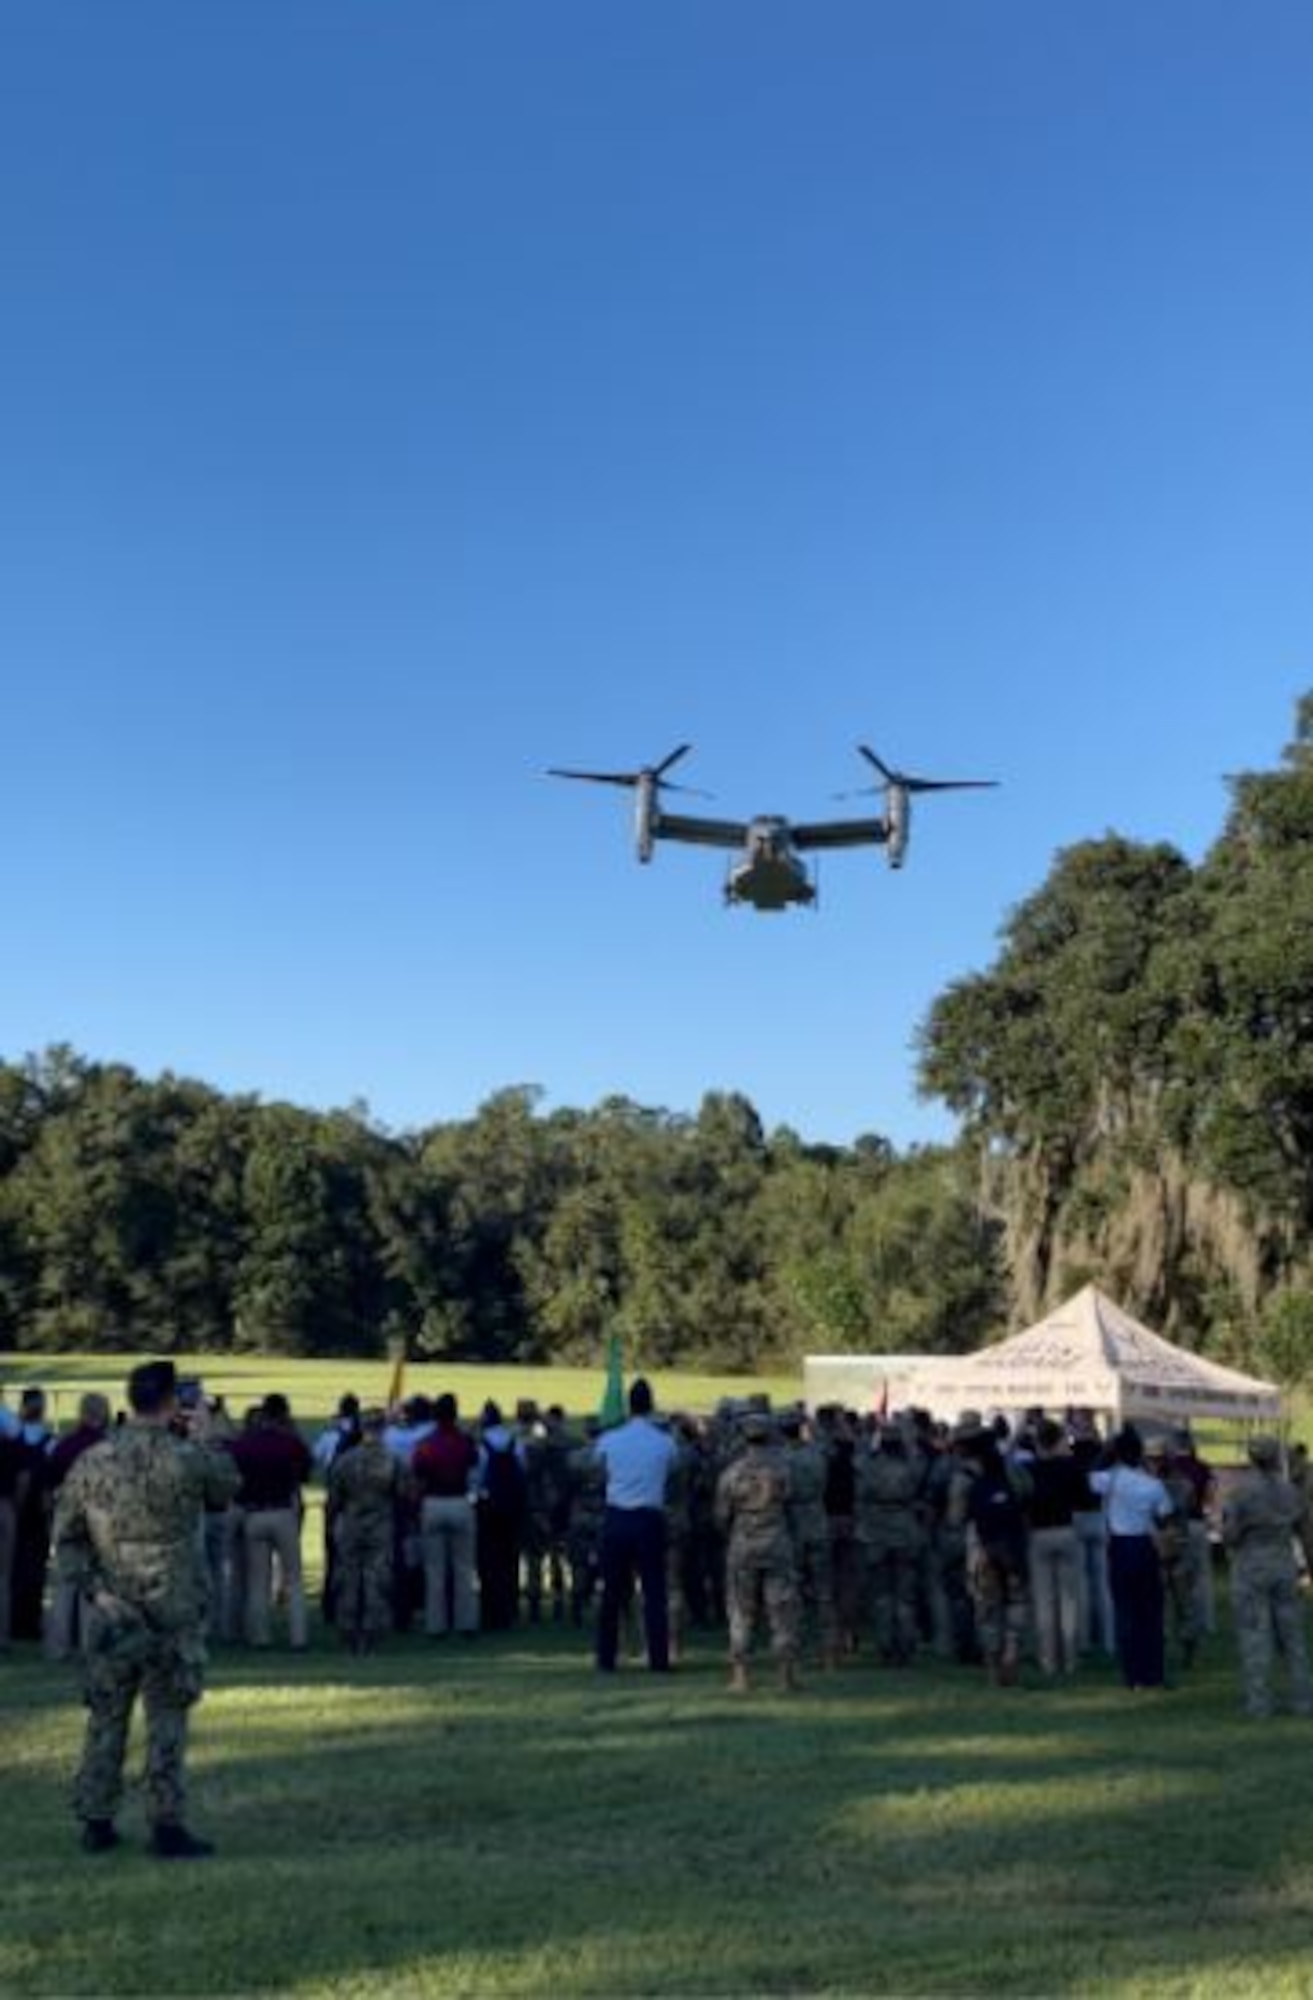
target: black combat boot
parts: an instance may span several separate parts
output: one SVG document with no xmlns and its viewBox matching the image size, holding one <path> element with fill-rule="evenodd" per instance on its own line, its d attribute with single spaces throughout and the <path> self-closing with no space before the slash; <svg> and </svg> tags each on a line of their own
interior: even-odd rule
<svg viewBox="0 0 1313 2000">
<path fill-rule="evenodd" d="M 111 1818 L 87 1819 L 82 1826 L 81 1843 L 83 1851 L 89 1853 L 100 1853 L 109 1851 L 120 1845 L 120 1837 Z"/>
<path fill-rule="evenodd" d="M 198 1860 L 208 1858 L 214 1854 L 213 1845 L 191 1834 L 185 1826 L 172 1822 L 160 1822 L 153 1827 L 150 1845 L 151 1851 L 156 1857 L 168 1860 Z"/>
</svg>

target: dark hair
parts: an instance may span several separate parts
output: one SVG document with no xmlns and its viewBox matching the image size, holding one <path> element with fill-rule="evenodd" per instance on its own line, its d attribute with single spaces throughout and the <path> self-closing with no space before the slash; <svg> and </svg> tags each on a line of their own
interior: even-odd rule
<svg viewBox="0 0 1313 2000">
<path fill-rule="evenodd" d="M 1144 1449 L 1143 1440 L 1138 1430 L 1128 1423 L 1118 1433 L 1113 1441 L 1113 1453 L 1118 1461 L 1129 1468 L 1136 1468 L 1141 1465 L 1144 1457 Z"/>
<path fill-rule="evenodd" d="M 361 1407 L 359 1397 L 351 1391 L 341 1395 L 338 1408 L 339 1416 L 354 1418 L 359 1416 Z"/>
<path fill-rule="evenodd" d="M 454 1424 L 458 1415 L 458 1405 L 456 1396 L 450 1392 L 444 1392 L 438 1396 L 434 1405 L 435 1420 L 441 1424 Z"/>
<path fill-rule="evenodd" d="M 1035 1427 L 1035 1442 L 1043 1452 L 1054 1452 L 1062 1442 L 1063 1432 L 1059 1424 L 1050 1418 L 1041 1418 Z"/>
<path fill-rule="evenodd" d="M 650 1415 L 654 1406 L 653 1392 L 646 1378 L 640 1377 L 635 1379 L 630 1389 L 628 1400 L 630 1412 L 635 1416 L 643 1416 Z"/>
<path fill-rule="evenodd" d="M 170 1361 L 160 1361 L 141 1365 L 130 1373 L 127 1386 L 128 1400 L 133 1412 L 139 1415 L 154 1415 L 166 1407 L 175 1398 L 177 1381 L 175 1365 Z"/>
<path fill-rule="evenodd" d="M 482 1411 L 482 1421 L 484 1425 L 489 1427 L 500 1424 L 502 1420 L 501 1410 L 496 1401 L 491 1398 L 485 1401 Z"/>
<path fill-rule="evenodd" d="M 274 1391 L 268 1393 L 264 1399 L 262 1407 L 262 1414 L 265 1419 L 272 1422 L 287 1422 L 290 1418 L 290 1405 L 287 1397 L 282 1392 Z"/>
</svg>

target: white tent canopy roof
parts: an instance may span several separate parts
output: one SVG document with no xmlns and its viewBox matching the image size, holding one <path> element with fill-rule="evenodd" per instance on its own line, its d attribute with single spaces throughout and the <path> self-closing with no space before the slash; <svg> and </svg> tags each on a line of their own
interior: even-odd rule
<svg viewBox="0 0 1313 2000">
<path fill-rule="evenodd" d="M 962 1360 L 957 1369 L 943 1369 L 934 1382 L 938 1406 L 1005 1409 L 1086 1407 L 1123 1418 L 1275 1420 L 1281 1415 L 1281 1394 L 1277 1387 L 1176 1347 L 1138 1322 L 1091 1283 L 1030 1328 Z"/>
</svg>

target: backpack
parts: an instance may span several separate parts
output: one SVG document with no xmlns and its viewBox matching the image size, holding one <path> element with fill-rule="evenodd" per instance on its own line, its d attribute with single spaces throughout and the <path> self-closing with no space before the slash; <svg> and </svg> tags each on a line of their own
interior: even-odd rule
<svg viewBox="0 0 1313 2000">
<path fill-rule="evenodd" d="M 523 1509 L 526 1490 L 525 1475 L 513 1443 L 497 1448 L 485 1440 L 486 1457 L 483 1486 L 485 1500 L 493 1510 L 507 1516 L 517 1516 Z"/>
<path fill-rule="evenodd" d="M 852 1446 L 845 1441 L 836 1446 L 829 1459 L 824 1490 L 824 1505 L 828 1516 L 851 1517 L 855 1510 L 855 1474 Z"/>
<path fill-rule="evenodd" d="M 983 1473 L 973 1481 L 968 1500 L 968 1517 L 976 1531 L 981 1550 L 988 1560 L 1004 1566 L 1018 1567 L 1023 1563 L 1026 1543 L 1026 1524 L 1022 1505 L 1005 1471 Z"/>
</svg>

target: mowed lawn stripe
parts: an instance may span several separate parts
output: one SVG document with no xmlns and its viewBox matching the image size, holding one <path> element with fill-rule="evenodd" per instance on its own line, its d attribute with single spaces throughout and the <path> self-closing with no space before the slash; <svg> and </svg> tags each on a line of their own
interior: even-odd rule
<svg viewBox="0 0 1313 2000">
<path fill-rule="evenodd" d="M 123 1813 L 128 1852 L 92 1862 L 77 1854 L 66 1792 L 81 1722 L 69 1674 L 23 1658 L 0 1671 L 7 1800 L 0 1835 L 0 1988 L 8 1992 L 362 1992 L 576 1994 L 961 1992 L 1006 1985 L 1019 1992 L 1299 1992 L 1313 1984 L 1313 1801 L 1303 1779 L 1313 1728 L 1290 1720 L 1255 1726 L 1239 1718 L 1229 1643 L 1220 1639 L 1186 1690 L 1131 1699 L 1098 1667 L 1070 1690 L 989 1691 L 973 1674 L 929 1665 L 890 1674 L 862 1662 L 787 1699 L 764 1691 L 738 1703 L 726 1694 L 719 1645 L 698 1644 L 686 1670 L 661 1683 L 633 1670 L 599 1687 L 579 1636 L 551 1629 L 462 1645 L 400 1641 L 375 1660 L 348 1663 L 324 1638 L 305 1661 L 223 1652 L 195 1733 L 195 1820 L 221 1847 L 213 1864 L 163 1870 L 143 1854 L 138 1798 Z"/>
</svg>

